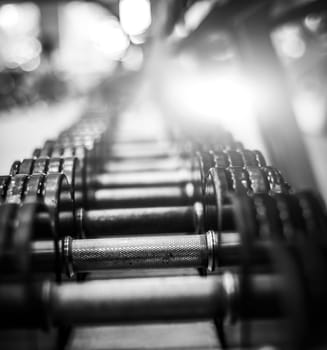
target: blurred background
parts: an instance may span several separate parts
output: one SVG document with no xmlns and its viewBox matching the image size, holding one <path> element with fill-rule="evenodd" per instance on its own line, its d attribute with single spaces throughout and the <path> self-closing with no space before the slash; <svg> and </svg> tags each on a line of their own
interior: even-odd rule
<svg viewBox="0 0 327 350">
<path fill-rule="evenodd" d="M 0 172 L 6 174 L 13 160 L 22 158 L 47 139 L 53 137 L 79 117 L 94 94 L 108 104 L 124 101 L 121 112 L 133 119 L 152 114 L 154 122 L 160 117 L 168 125 L 175 124 L 192 132 L 214 131 L 215 125 L 222 124 L 249 148 L 259 148 L 280 169 L 295 188 L 317 188 L 327 200 L 326 166 L 327 134 L 327 33 L 326 6 L 323 1 L 290 0 L 286 1 L 251 1 L 205 0 L 199 1 L 100 0 L 96 1 L 74 1 L 0 2 Z M 151 133 L 158 129 L 155 122 L 144 126 Z"/>
<path fill-rule="evenodd" d="M 7 174 L 13 161 L 31 155 L 34 149 L 66 128 L 81 116 L 85 110 L 98 109 L 121 115 L 154 136 L 167 127 L 172 133 L 179 128 L 192 137 L 202 134 L 214 135 L 219 125 L 223 126 L 248 148 L 261 150 L 268 161 L 279 169 L 296 190 L 308 188 L 315 189 L 327 200 L 327 160 L 327 1 L 291 0 L 153 0 L 39 1 L 31 2 L 18 1 L 8 2 L 0 0 L 0 174 Z M 145 348 L 176 349 L 180 346 L 196 349 L 217 347 L 218 340 L 212 323 L 200 323 L 181 325 L 174 324 L 127 327 L 100 327 L 90 330 L 77 330 L 70 349 L 131 349 Z M 136 132 L 131 126 L 130 133 Z"/>
</svg>

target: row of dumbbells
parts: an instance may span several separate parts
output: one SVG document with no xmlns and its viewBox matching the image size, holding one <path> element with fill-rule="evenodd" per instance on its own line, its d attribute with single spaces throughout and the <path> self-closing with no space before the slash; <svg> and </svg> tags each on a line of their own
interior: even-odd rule
<svg viewBox="0 0 327 350">
<path fill-rule="evenodd" d="M 6 320 L 0 323 L 6 326 L 44 326 L 46 321 L 55 324 L 93 324 L 119 322 L 214 318 L 222 344 L 226 342 L 223 332 L 223 320 L 286 319 L 290 326 L 287 337 L 291 345 L 309 344 L 312 340 L 323 341 L 323 318 L 326 303 L 325 268 L 325 213 L 321 202 L 311 193 L 293 193 L 276 168 L 268 166 L 260 152 L 247 150 L 222 131 L 213 142 L 182 147 L 176 143 L 173 147 L 147 141 L 130 144 L 112 144 L 106 137 L 108 124 L 105 116 L 94 119 L 85 118 L 54 141 L 48 142 L 29 159 L 14 163 L 8 176 L 1 177 L 0 230 L 1 234 L 0 249 L 1 268 L 0 301 Z M 115 280 L 58 284 L 41 280 L 55 277 L 60 282 L 64 271 L 70 277 L 75 273 L 106 269 L 191 267 L 218 273 L 206 278 L 195 276 L 188 277 Z M 244 332 L 243 337 L 245 342 L 249 332 Z"/>
<path fill-rule="evenodd" d="M 181 162 L 176 170 L 164 170 L 160 168 L 147 170 L 148 178 L 152 179 L 152 186 L 144 182 L 144 171 L 135 170 L 88 175 L 90 171 L 89 165 L 95 162 L 105 164 L 106 158 L 98 150 L 109 146 L 96 140 L 96 147 L 92 147 L 94 135 L 78 134 L 72 145 L 68 145 L 66 131 L 63 142 L 61 136 L 58 141 L 46 142 L 43 148 L 35 151 L 32 158 L 14 162 L 9 175 L 2 177 L 2 201 L 10 208 L 4 215 L 12 217 L 21 203 L 32 201 L 38 198 L 43 200 L 51 210 L 54 232 L 47 237 L 56 237 L 56 245 L 49 241 L 34 241 L 32 253 L 35 263 L 34 270 L 53 267 L 53 256 L 62 255 L 60 271 L 84 271 L 120 267 L 168 267 L 183 266 L 206 267 L 210 270 L 216 269 L 211 258 L 206 264 L 207 259 L 203 251 L 210 255 L 208 244 L 215 250 L 216 239 L 210 230 L 232 232 L 236 230 L 234 210 L 227 197 L 228 193 L 245 194 L 289 194 L 289 187 L 277 170 L 267 165 L 264 158 L 260 152 L 247 150 L 228 136 L 229 142 L 226 146 L 219 144 L 219 139 L 226 139 L 227 136 L 217 134 L 216 146 L 199 147 L 195 150 L 184 151 L 176 154 Z M 135 148 L 140 146 L 139 158 L 144 157 L 149 160 L 171 157 L 171 150 L 165 150 L 160 147 L 157 152 L 142 154 L 145 146 L 141 143 L 134 147 L 132 160 L 135 156 Z M 44 235 L 49 229 L 48 216 L 42 212 L 33 216 L 40 230 Z M 118 180 L 127 175 L 133 180 L 128 182 L 101 182 L 102 190 L 94 179 L 115 175 Z M 116 145 L 116 153 L 112 158 L 120 158 L 120 163 L 129 163 L 130 154 L 123 155 Z M 96 199 L 92 202 L 86 199 L 91 191 Z M 143 237 L 147 234 L 163 234 L 167 234 L 159 237 Z M 189 176 L 177 177 L 181 168 Z M 99 199 L 99 193 L 107 192 L 107 197 L 103 200 Z M 107 239 L 83 240 L 82 238 L 104 237 Z M 127 239 L 116 236 L 127 235 L 135 235 Z M 94 128 L 95 138 L 99 136 L 98 128 Z M 166 187 L 169 181 L 174 182 L 174 186 Z M 154 253 L 153 259 L 146 258 Z M 179 236 L 175 233 L 188 233 Z M 86 124 L 94 122 L 87 119 Z M 194 259 L 188 259 L 193 253 Z M 104 127 L 101 119 L 100 128 Z M 98 254 L 101 250 L 107 253 Z M 171 255 L 170 259 L 162 258 Z M 215 208 L 212 203 L 218 203 Z M 101 207 L 106 209 L 92 209 Z M 228 241 L 232 235 L 228 234 Z"/>
</svg>

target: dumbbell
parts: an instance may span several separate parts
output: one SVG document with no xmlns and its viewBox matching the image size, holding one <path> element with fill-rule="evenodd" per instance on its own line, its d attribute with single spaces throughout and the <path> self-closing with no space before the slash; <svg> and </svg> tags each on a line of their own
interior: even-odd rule
<svg viewBox="0 0 327 350">
<path fill-rule="evenodd" d="M 257 264 L 265 262 L 264 255 L 274 239 L 278 239 L 290 245 L 297 241 L 298 235 L 302 235 L 316 242 L 325 251 L 327 246 L 326 235 L 326 213 L 320 201 L 310 193 L 305 192 L 294 195 L 277 194 L 273 197 L 262 194 L 251 197 L 232 195 L 231 200 L 234 231 L 208 231 L 204 234 L 195 235 L 190 234 L 174 235 L 113 237 L 101 239 L 73 239 L 67 236 L 56 246 L 53 240 L 37 240 L 37 235 L 30 233 L 27 237 L 36 236 L 36 240 L 30 242 L 29 250 L 24 253 L 30 255 L 32 266 L 31 270 L 42 272 L 64 271 L 71 277 L 74 272 L 86 272 L 99 270 L 135 268 L 165 268 L 188 267 L 205 269 L 212 271 L 229 266 L 239 266 L 241 261 L 243 245 L 247 245 L 246 235 L 250 232 L 253 243 L 253 255 L 251 259 Z M 35 224 L 26 224 L 26 218 L 21 219 L 20 209 L 16 209 L 16 215 L 0 217 L 0 222 L 5 222 L 11 220 L 19 223 L 25 220 L 25 224 L 32 229 L 37 228 L 37 212 L 28 219 Z M 3 230 L 3 236 L 14 237 L 18 235 L 13 227 L 7 223 L 5 226 L 8 230 Z M 11 264 L 7 262 L 1 265 L 8 269 Z M 48 227 L 50 227 L 50 216 L 48 215 Z M 13 247 L 10 251 L 18 251 Z M 9 212 L 2 209 L 4 213 Z"/>
<path fill-rule="evenodd" d="M 46 282 L 30 286 L 30 293 L 26 293 L 25 287 L 18 284 L 0 284 L 0 298 L 1 308 L 8 317 L 7 322 L 1 319 L 1 326 L 10 328 L 11 324 L 29 327 L 42 326 L 42 321 L 49 317 L 49 321 L 54 324 L 61 323 L 79 325 L 105 324 L 107 323 L 145 321 L 186 319 L 191 320 L 217 318 L 223 317 L 230 312 L 236 319 L 238 313 L 235 308 L 239 299 L 239 277 L 235 274 L 227 274 L 223 276 L 210 277 L 203 279 L 198 277 L 154 278 L 85 282 L 80 284 L 66 283 L 61 286 L 52 284 Z M 271 282 L 268 276 L 258 275 L 254 279 L 258 294 L 264 298 L 257 298 L 262 302 L 274 299 L 276 293 L 281 287 L 277 282 L 278 278 L 271 276 Z M 34 314 L 30 308 L 28 294 L 33 295 L 34 299 Z M 42 310 L 46 315 L 41 317 Z M 18 317 L 14 323 L 14 320 L 18 315 L 23 317 Z M 30 318 L 29 323 L 26 318 Z"/>
</svg>

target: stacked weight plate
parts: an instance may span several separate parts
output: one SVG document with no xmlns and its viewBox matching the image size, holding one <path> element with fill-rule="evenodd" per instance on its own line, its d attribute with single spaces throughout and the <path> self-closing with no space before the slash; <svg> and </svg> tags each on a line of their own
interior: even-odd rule
<svg viewBox="0 0 327 350">
<path fill-rule="evenodd" d="M 148 136 L 144 126 L 134 121 L 134 132 L 130 140 L 120 140 L 118 131 L 125 136 L 132 126 L 115 114 L 86 112 L 79 121 L 60 134 L 57 139 L 47 141 L 30 156 L 14 162 L 7 175 L 0 178 L 0 290 L 1 326 L 6 334 L 13 334 L 8 345 L 18 347 L 16 334 L 23 331 L 26 337 L 42 348 L 67 348 L 75 327 L 118 325 L 165 322 L 185 322 L 212 321 L 221 347 L 234 346 L 256 347 L 269 345 L 286 348 L 312 348 L 326 345 L 325 316 L 327 303 L 326 264 L 326 217 L 324 208 L 318 197 L 309 192 L 295 193 L 277 169 L 267 163 L 261 152 L 247 149 L 224 130 L 218 128 L 205 137 L 186 139 L 182 132 Z"/>
</svg>

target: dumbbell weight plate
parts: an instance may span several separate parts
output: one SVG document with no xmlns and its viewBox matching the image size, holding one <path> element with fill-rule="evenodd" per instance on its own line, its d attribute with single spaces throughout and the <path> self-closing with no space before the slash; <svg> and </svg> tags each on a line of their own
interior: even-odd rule
<svg viewBox="0 0 327 350">
<path fill-rule="evenodd" d="M 8 246 L 10 247 L 10 239 L 12 230 L 15 223 L 15 217 L 18 206 L 18 204 L 16 203 L 7 203 L 9 204 L 4 204 L 0 205 L 0 258 L 1 260 L 5 257 L 7 252 Z M 0 269 L 1 269 L 5 266 L 2 264 L 0 264 Z M 0 278 L 5 277 L 0 274 Z"/>
<path fill-rule="evenodd" d="M 16 175 L 19 171 L 20 165 L 21 167 L 21 162 L 19 161 L 15 161 L 12 165 L 10 170 L 9 173 L 12 176 Z"/>
<path fill-rule="evenodd" d="M 10 177 L 10 181 L 4 198 L 6 203 L 15 203 L 20 204 L 26 201 L 30 202 L 42 200 L 48 207 L 53 221 L 53 229 L 56 233 L 64 235 L 68 233 L 72 234 L 76 231 L 74 210 L 74 203 L 71 194 L 71 189 L 69 184 L 65 175 L 61 174 L 32 174 L 34 175 L 17 174 L 17 175 Z M 67 216 L 68 213 L 69 218 L 68 220 L 64 220 Z M 67 215 L 62 216 L 63 212 Z"/>
<path fill-rule="evenodd" d="M 226 197 L 232 190 L 230 182 L 228 179 L 227 171 L 223 169 L 219 168 L 211 168 L 207 177 L 205 188 L 205 206 L 205 230 L 216 230 L 220 232 L 224 223 L 222 221 L 223 215 L 222 216 L 223 206 L 226 202 Z M 242 193 L 246 194 L 246 191 L 242 184 L 235 180 L 238 184 L 234 184 L 234 188 L 239 189 L 239 194 Z"/>
<path fill-rule="evenodd" d="M 260 169 L 265 173 L 269 183 L 271 193 L 288 193 L 291 191 L 290 187 L 281 174 L 276 168 L 269 166 L 265 166 Z"/>
<path fill-rule="evenodd" d="M 24 199 L 26 184 L 26 183 L 28 179 L 28 175 L 24 174 L 18 174 L 16 175 L 11 177 L 11 180 L 8 186 L 8 187 L 6 195 L 6 203 L 15 203 L 20 204 Z"/>
<path fill-rule="evenodd" d="M 251 191 L 250 182 L 249 178 L 248 173 L 244 168 L 238 167 L 230 167 L 226 169 L 226 173 L 230 182 L 230 188 L 233 192 L 238 193 L 244 193 L 244 190 L 248 192 L 249 194 Z"/>
<path fill-rule="evenodd" d="M 253 193 L 268 193 L 270 189 L 270 187 L 267 178 L 260 168 L 258 167 L 254 167 L 250 166 L 246 168 L 249 175 L 251 186 Z"/>
<path fill-rule="evenodd" d="M 37 158 L 34 160 L 34 164 L 33 173 L 36 174 L 40 174 L 44 173 L 45 174 L 48 172 L 49 158 L 47 157 L 43 158 Z"/>
<path fill-rule="evenodd" d="M 9 175 L 7 176 L 0 176 L 0 204 L 5 201 L 6 196 L 8 187 L 10 183 L 11 179 L 11 176 Z"/>
</svg>

